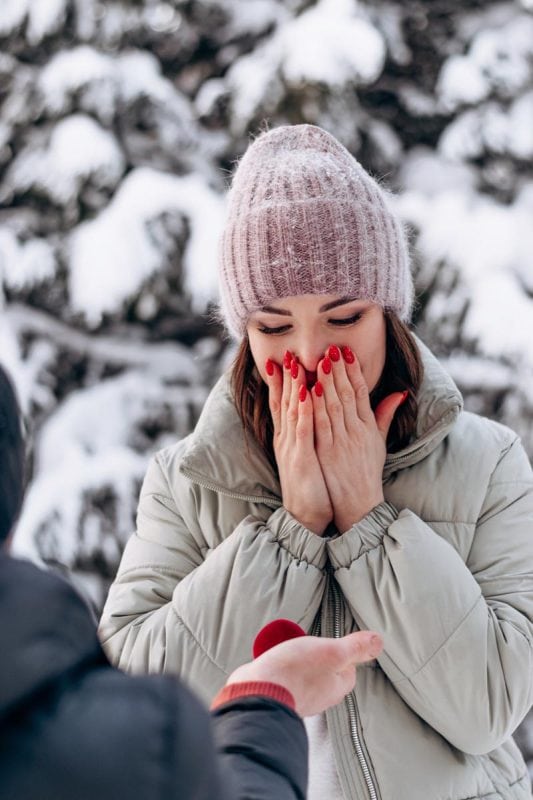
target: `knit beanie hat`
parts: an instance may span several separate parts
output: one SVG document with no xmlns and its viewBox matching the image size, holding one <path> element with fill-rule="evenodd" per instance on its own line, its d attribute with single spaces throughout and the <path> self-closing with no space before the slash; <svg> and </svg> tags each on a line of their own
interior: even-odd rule
<svg viewBox="0 0 533 800">
<path fill-rule="evenodd" d="M 280 126 L 261 135 L 248 147 L 235 172 L 229 196 L 228 217 L 222 234 L 219 253 L 220 310 L 230 332 L 237 338 L 242 338 L 250 314 L 277 298 L 306 294 L 331 294 L 371 301 L 395 312 L 403 321 L 409 318 L 413 294 L 407 243 L 402 226 L 390 207 L 386 193 L 347 150 L 330 134 L 315 125 Z"/>
</svg>

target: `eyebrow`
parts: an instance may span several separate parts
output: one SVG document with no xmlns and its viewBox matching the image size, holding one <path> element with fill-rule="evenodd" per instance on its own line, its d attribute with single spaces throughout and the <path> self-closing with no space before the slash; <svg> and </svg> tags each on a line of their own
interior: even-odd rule
<svg viewBox="0 0 533 800">
<path fill-rule="evenodd" d="M 342 298 L 325 304 L 319 308 L 319 313 L 325 312 L 337 307 L 353 302 L 358 299 L 355 297 L 342 297 Z M 260 312 L 277 314 L 285 316 L 292 316 L 292 312 L 271 306 L 264 306 L 259 309 Z"/>
</svg>

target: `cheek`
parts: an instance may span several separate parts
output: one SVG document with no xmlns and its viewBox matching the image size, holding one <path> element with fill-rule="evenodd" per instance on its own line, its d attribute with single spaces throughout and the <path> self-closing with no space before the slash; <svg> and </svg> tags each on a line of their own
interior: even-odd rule
<svg viewBox="0 0 533 800">
<path fill-rule="evenodd" d="M 360 357 L 362 372 L 368 387 L 369 391 L 373 390 L 379 381 L 385 364 L 385 335 L 379 332 L 371 346 L 363 347 L 360 350 Z"/>
<path fill-rule="evenodd" d="M 252 355 L 257 369 L 262 379 L 266 381 L 266 377 L 265 363 L 268 358 L 280 364 L 282 363 L 284 350 L 279 357 L 280 346 L 275 347 L 275 342 L 270 342 L 267 337 L 254 335 L 253 332 L 249 334 L 249 342 Z"/>
<path fill-rule="evenodd" d="M 368 375 L 364 375 L 367 381 L 369 391 L 372 391 L 378 383 L 382 374 L 385 363 L 385 354 L 378 351 L 371 360 L 368 372 Z"/>
</svg>

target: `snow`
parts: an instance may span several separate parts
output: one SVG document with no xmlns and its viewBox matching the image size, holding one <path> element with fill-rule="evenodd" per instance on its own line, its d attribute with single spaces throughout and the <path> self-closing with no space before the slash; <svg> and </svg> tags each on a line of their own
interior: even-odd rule
<svg viewBox="0 0 533 800">
<path fill-rule="evenodd" d="M 32 403 L 37 403 L 43 406 L 50 405 L 51 395 L 47 388 L 39 384 L 38 377 L 44 363 L 48 362 L 50 355 L 50 347 L 46 341 L 37 341 L 28 348 L 23 360 L 21 351 L 20 338 L 10 320 L 10 308 L 4 309 L 4 299 L 0 286 L 0 362 L 10 375 L 16 387 L 20 406 L 23 414 L 27 414 Z"/>
<path fill-rule="evenodd" d="M 107 104 L 112 100 L 120 99 L 130 103 L 141 97 L 148 97 L 164 102 L 178 98 L 184 99 L 170 81 L 162 76 L 160 63 L 152 53 L 131 49 L 116 56 L 104 54 L 88 45 L 81 45 L 74 48 L 60 52 L 51 59 L 43 70 L 38 83 L 39 88 L 43 95 L 45 105 L 49 112 L 56 114 L 65 111 L 69 104 L 70 99 L 75 92 L 95 86 L 99 99 Z"/>
<path fill-rule="evenodd" d="M 402 165 L 400 176 L 400 184 L 411 192 L 415 192 L 430 197 L 435 194 L 453 190 L 458 192 L 463 191 L 471 192 L 475 185 L 475 174 L 473 169 L 468 165 L 458 162 L 451 162 L 429 148 L 419 146 L 412 149 Z"/>
<path fill-rule="evenodd" d="M 11 377 L 17 390 L 20 405 L 22 410 L 26 412 L 28 405 L 29 393 L 28 386 L 24 378 L 25 369 L 21 359 L 20 346 L 16 335 L 8 321 L 5 308 L 5 299 L 2 287 L 2 283 L 0 281 L 0 363 Z"/>
<path fill-rule="evenodd" d="M 45 107 L 50 114 L 56 115 L 68 111 L 73 95 L 81 90 L 92 90 L 84 102 L 85 110 L 94 110 L 101 119 L 108 120 L 112 119 L 115 109 L 117 90 L 115 78 L 117 65 L 112 57 L 101 53 L 88 45 L 82 45 L 68 50 L 61 51 L 50 60 L 43 69 L 36 85 L 42 95 Z"/>
<path fill-rule="evenodd" d="M 525 160 L 533 158 L 533 90 L 512 103 L 508 118 L 509 122 L 509 127 L 507 135 L 508 140 L 508 144 L 507 148 L 509 153 Z"/>
<path fill-rule="evenodd" d="M 8 181 L 17 192 L 23 193 L 32 187 L 48 196 L 51 201 L 64 206 L 76 199 L 84 182 L 92 177 L 99 187 L 113 188 L 119 180 L 125 168 L 125 161 L 120 148 L 113 134 L 105 130 L 94 119 L 82 114 L 74 114 L 58 122 L 52 130 L 48 146 L 40 149 L 31 144 L 17 156 L 9 170 Z"/>
<path fill-rule="evenodd" d="M 397 203 L 400 213 L 420 231 L 417 246 L 426 273 L 431 272 L 429 265 L 447 264 L 459 271 L 469 302 L 464 328 L 465 336 L 477 342 L 481 352 L 494 357 L 502 356 L 526 361 L 533 367 L 533 299 L 523 292 L 524 276 L 531 275 L 531 255 L 533 248 L 532 214 L 533 190 L 530 184 L 522 191 L 513 204 L 504 206 L 489 198 L 465 190 L 425 186 L 421 190 L 420 183 L 416 189 L 410 187 Z M 406 179 L 417 171 L 412 166 L 403 172 Z"/>
<path fill-rule="evenodd" d="M 57 559 L 57 553 L 61 553 L 61 563 L 68 567 L 72 565 L 79 552 L 79 524 L 82 513 L 85 493 L 112 486 L 118 497 L 118 507 L 129 508 L 132 513 L 126 527 L 131 529 L 133 512 L 131 497 L 134 484 L 140 482 L 147 467 L 148 459 L 132 452 L 128 447 L 108 448 L 103 454 L 91 458 L 70 459 L 62 469 L 35 478 L 28 492 L 22 516 L 19 521 L 12 547 L 13 555 L 30 559 L 37 563 L 42 562 L 43 556 L 37 534 L 47 524 L 51 527 L 53 545 L 44 546 L 50 561 Z M 53 541 L 53 534 L 59 530 L 63 533 L 58 541 Z M 116 530 L 124 530 L 124 520 L 120 520 Z"/>
<path fill-rule="evenodd" d="M 150 6 L 145 10 L 145 16 L 151 28 L 159 32 L 175 32 L 180 26 L 182 22 L 182 18 L 179 12 L 168 3 L 158 2 L 156 5 Z"/>
<path fill-rule="evenodd" d="M 495 90 L 507 97 L 526 89 L 532 78 L 533 32 L 533 18 L 525 14 L 516 16 L 506 23 L 496 29 L 481 30 L 474 36 L 468 54 L 450 56 L 443 65 L 437 86 L 437 93 L 444 108 L 448 111 L 452 111 L 464 104 L 475 104 L 485 99 Z"/>
<path fill-rule="evenodd" d="M 445 129 L 439 142 L 439 149 L 447 158 L 459 160 L 478 158 L 486 150 L 501 154 L 506 154 L 519 159 L 527 160 L 533 158 L 533 92 L 529 92 L 516 99 L 508 109 L 494 103 L 488 103 L 478 109 L 470 109 L 457 116 L 453 122 Z"/>
<path fill-rule="evenodd" d="M 400 160 L 402 151 L 402 145 L 399 138 L 391 126 L 378 120 L 370 120 L 367 126 L 368 134 L 374 144 L 390 163 L 395 163 Z"/>
<path fill-rule="evenodd" d="M 325 84 L 334 92 L 348 85 L 362 85 L 371 83 L 378 78 L 384 66 L 386 49 L 383 37 L 364 16 L 362 10 L 350 0 L 320 0 L 317 4 L 287 22 L 250 53 L 237 60 L 228 71 L 226 81 L 232 97 L 232 130 L 238 135 L 244 132 L 260 106 L 264 116 L 274 109 L 283 95 L 284 88 L 281 79 L 289 86 L 300 87 L 310 83 Z"/>
<path fill-rule="evenodd" d="M 31 0 L 4 0 L 0 6 L 0 35 L 5 36 L 14 33 L 17 28 L 22 25 L 28 12 L 28 6 Z"/>
<path fill-rule="evenodd" d="M 533 53 L 533 18 L 529 15 L 519 15 L 497 30 L 488 30 L 480 32 L 473 40 L 471 50 L 471 57 L 486 73 L 492 87 L 502 89 L 507 93 L 517 92 L 527 86 L 532 74 L 531 57 Z"/>
<path fill-rule="evenodd" d="M 194 100 L 194 106 L 199 116 L 207 116 L 212 112 L 216 104 L 227 92 L 227 88 L 223 79 L 219 78 L 214 78 L 204 82 L 200 88 Z M 257 102 L 255 102 L 254 107 L 256 106 Z"/>
<path fill-rule="evenodd" d="M 126 50 L 119 55 L 109 55 L 102 53 L 87 45 L 81 45 L 70 50 L 61 52 L 52 58 L 43 70 L 37 84 L 46 112 L 51 116 L 63 115 L 74 108 L 79 108 L 97 118 L 107 127 L 111 126 L 117 114 L 125 114 L 127 108 L 140 100 L 158 106 L 167 123 L 160 132 L 163 147 L 188 147 L 198 140 L 197 131 L 191 103 L 169 80 L 162 75 L 160 62 L 151 53 L 133 49 Z"/>
<path fill-rule="evenodd" d="M 163 103 L 170 101 L 174 102 L 178 99 L 182 101 L 183 109 L 188 108 L 185 100 L 173 86 L 170 81 L 162 76 L 160 63 L 151 53 L 140 51 L 130 50 L 118 57 L 115 61 L 120 88 L 121 99 L 128 103 L 142 97 L 149 97 L 153 100 L 157 100 Z"/>
<path fill-rule="evenodd" d="M 232 37 L 243 35 L 259 35 L 271 25 L 278 25 L 288 19 L 288 12 L 280 5 L 270 0 L 231 0 L 230 4 L 226 1 L 226 8 L 231 12 L 231 20 L 230 27 Z"/>
<path fill-rule="evenodd" d="M 237 135 L 244 133 L 259 107 L 263 109 L 274 108 L 283 95 L 283 89 L 278 75 L 281 56 L 281 42 L 279 37 L 275 37 L 255 49 L 252 53 L 237 60 L 227 73 L 226 79 L 232 98 L 231 104 L 232 130 Z"/>
<path fill-rule="evenodd" d="M 29 15 L 27 33 L 27 39 L 30 44 L 38 44 L 46 37 L 60 30 L 65 20 L 67 8 L 67 0 L 31 0 L 28 7 Z"/>
<path fill-rule="evenodd" d="M 66 14 L 67 0 L 3 0 L 0 9 L 0 35 L 8 35 L 14 33 L 23 23 L 27 18 L 27 25 L 26 36 L 29 43 L 33 45 L 40 43 L 45 37 L 57 32 L 62 27 Z"/>
<path fill-rule="evenodd" d="M 528 361 L 528 368 L 533 370 L 533 301 L 525 295 L 518 281 L 500 269 L 488 275 L 476 285 L 475 290 L 465 323 L 465 336 L 479 341 L 484 353 L 496 357 L 506 356 L 511 359 Z"/>
<path fill-rule="evenodd" d="M 161 401 L 161 386 L 154 374 L 149 382 L 145 371 L 129 370 L 124 374 L 72 394 L 43 427 L 39 440 L 36 462 L 37 473 L 47 473 L 62 469 L 67 462 L 75 463 L 110 449 L 131 445 L 132 429 L 151 407 L 156 407 Z M 181 366 L 182 378 L 188 373 L 187 381 L 199 377 L 191 358 L 185 349 Z M 185 389 L 181 388 L 182 402 Z M 178 366 L 175 373 L 181 374 Z"/>
<path fill-rule="evenodd" d="M 90 325 L 97 325 L 104 313 L 115 311 L 137 292 L 147 278 L 164 266 L 159 249 L 147 230 L 147 224 L 165 212 L 179 212 L 189 220 L 190 235 L 184 257 L 185 279 L 185 291 L 191 292 L 195 309 L 203 309 L 206 303 L 217 296 L 216 259 L 218 239 L 222 223 L 224 202 L 198 175 L 175 176 L 147 168 L 140 168 L 133 171 L 125 178 L 113 200 L 94 220 L 82 224 L 75 229 L 70 239 L 69 284 L 71 302 L 74 309 L 84 314 Z"/>
<path fill-rule="evenodd" d="M 0 283 L 14 289 L 20 289 L 24 287 L 30 287 L 50 279 L 54 276 L 56 268 L 56 261 L 53 249 L 46 240 L 39 238 L 32 239 L 21 244 L 14 233 L 6 226 L 0 230 Z"/>
<path fill-rule="evenodd" d="M 356 85 L 370 83 L 377 79 L 383 69 L 386 52 L 385 43 L 382 36 L 371 23 L 363 17 L 354 3 L 349 0 L 322 0 L 306 11 L 285 26 L 281 34 L 283 53 L 282 73 L 289 84 L 302 84 L 306 82 L 326 83 L 331 89 L 338 89 L 349 83 Z"/>
<path fill-rule="evenodd" d="M 497 362 L 489 363 L 486 358 L 473 357 L 461 352 L 440 361 L 444 367 L 461 386 L 463 390 L 479 389 L 484 392 L 505 391 L 511 382 L 512 378 L 511 369 Z"/>
<path fill-rule="evenodd" d="M 183 380 L 193 381 L 192 386 L 161 385 L 153 371 L 130 370 L 125 374 L 72 394 L 43 426 L 36 444 L 35 475 L 16 534 L 13 547 L 15 554 L 40 561 L 37 532 L 48 523 L 61 539 L 53 543 L 65 565 L 71 566 L 79 555 L 80 521 L 85 510 L 84 505 L 90 493 L 108 489 L 114 496 L 116 536 L 131 530 L 136 503 L 135 486 L 141 482 L 147 467 L 149 453 L 139 454 L 135 446 L 136 428 L 158 411 L 163 401 L 173 408 L 176 419 L 177 432 L 185 430 L 188 423 L 186 407 L 191 402 L 201 407 L 207 392 L 193 382 L 200 377 L 190 354 L 184 348 L 182 361 L 175 364 L 174 382 L 181 375 Z M 90 535 L 95 521 L 90 514 L 83 521 L 83 533 Z M 96 537 L 93 529 L 93 550 L 102 545 L 102 535 Z M 83 544 L 90 549 L 90 539 Z M 119 557 L 118 541 L 114 545 Z"/>
<path fill-rule="evenodd" d="M 482 67 L 467 56 L 452 56 L 443 65 L 437 89 L 443 104 L 447 110 L 453 110 L 462 104 L 474 104 L 486 98 L 491 90 L 487 78 L 483 73 Z"/>
</svg>

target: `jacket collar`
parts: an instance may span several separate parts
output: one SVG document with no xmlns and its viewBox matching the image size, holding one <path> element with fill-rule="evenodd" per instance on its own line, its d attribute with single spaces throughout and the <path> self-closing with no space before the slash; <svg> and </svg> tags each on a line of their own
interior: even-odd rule
<svg viewBox="0 0 533 800">
<path fill-rule="evenodd" d="M 181 463 L 180 471 L 193 481 L 223 494 L 266 502 L 279 507 L 281 494 L 279 482 L 255 440 L 246 441 L 241 421 L 233 401 L 230 384 L 230 372 L 226 371 L 214 387 L 204 407 Z M 418 397 L 418 421 L 414 440 L 402 450 L 387 457 L 384 469 L 384 479 L 401 468 L 413 465 L 432 452 L 450 431 L 463 407 L 461 394 L 453 381 L 430 351 L 420 340 L 416 339 L 423 360 L 424 374 Z"/>
</svg>

